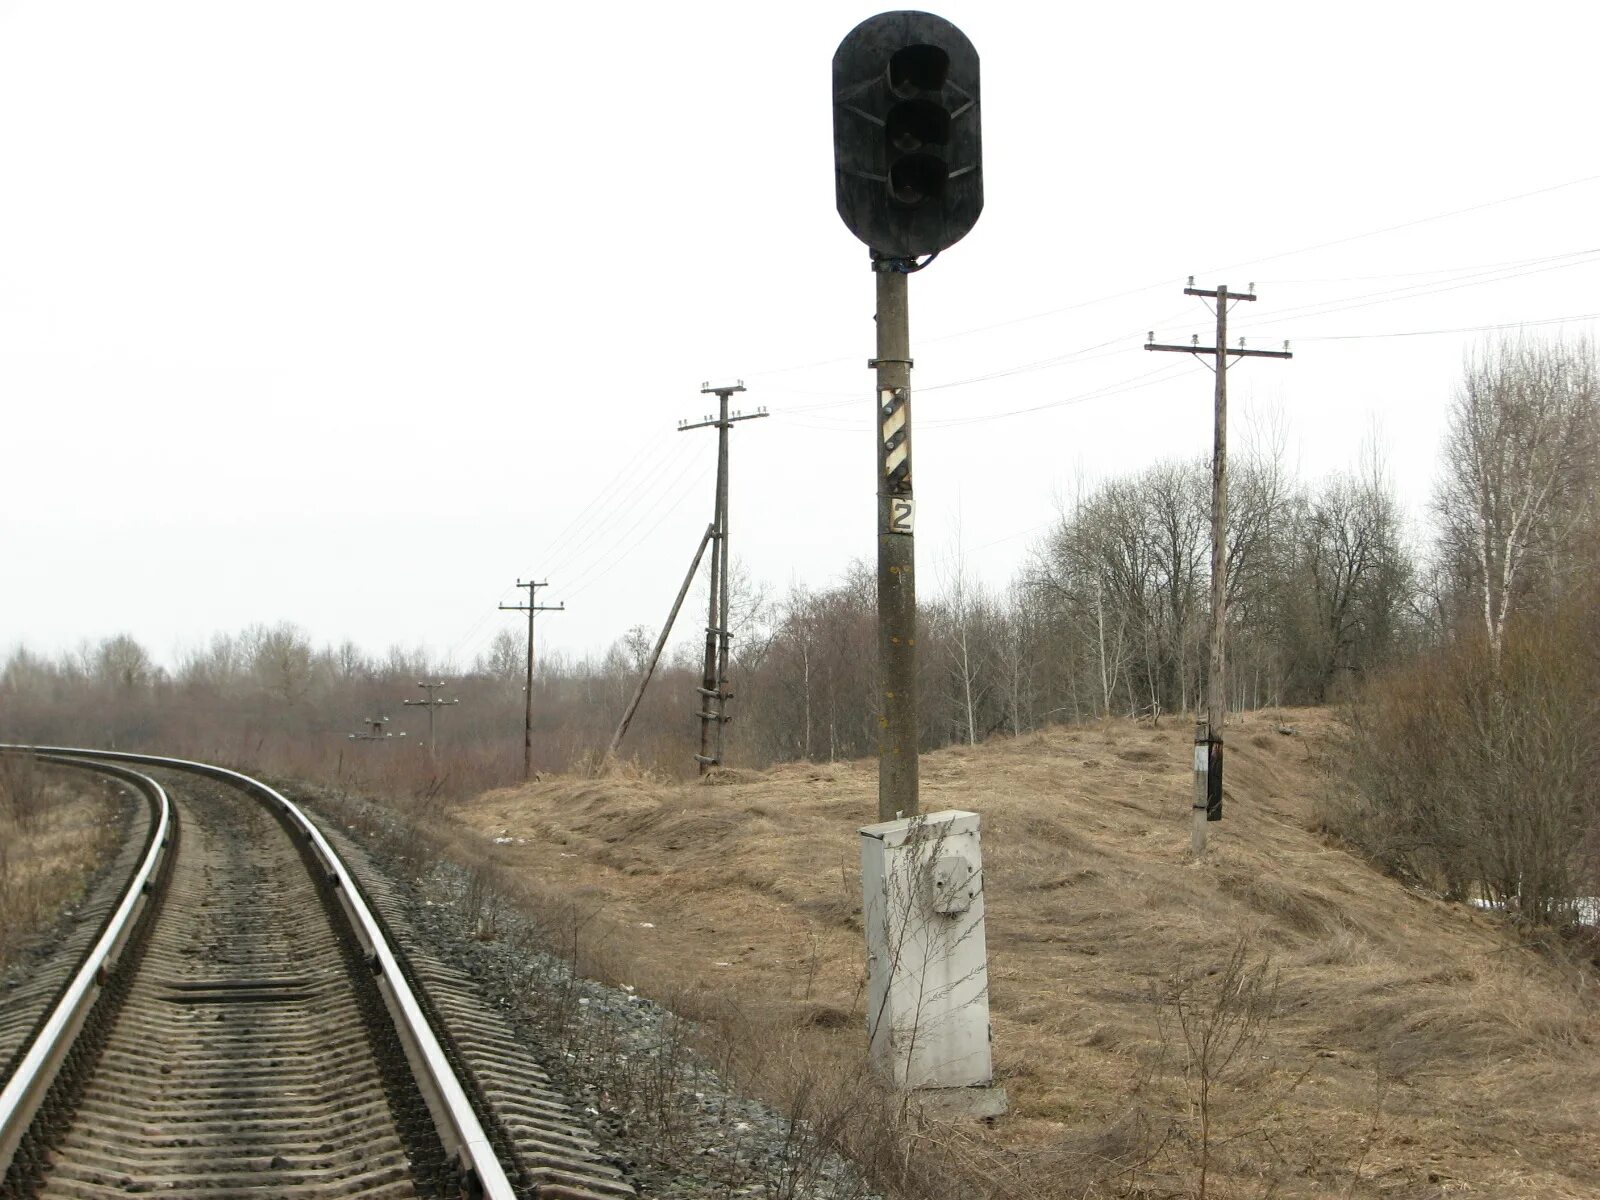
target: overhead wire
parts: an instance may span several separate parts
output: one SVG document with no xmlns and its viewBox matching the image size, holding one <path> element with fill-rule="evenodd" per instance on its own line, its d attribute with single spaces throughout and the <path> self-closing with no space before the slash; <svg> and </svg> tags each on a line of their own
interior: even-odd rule
<svg viewBox="0 0 1600 1200">
<path fill-rule="evenodd" d="M 586 509 L 583 519 L 575 519 L 559 548 L 550 548 L 540 557 L 539 570 L 543 576 L 562 571 L 581 560 L 599 538 L 628 511 L 654 494 L 658 483 L 694 452 L 694 448 L 680 437 L 676 446 L 666 449 L 645 469 L 632 473 L 621 487 L 606 485 Z"/>
<path fill-rule="evenodd" d="M 1271 310 L 1266 317 L 1246 319 L 1245 324 L 1259 324 L 1265 321 L 1295 320 L 1366 306 L 1370 303 L 1385 303 L 1443 293 L 1465 287 L 1505 281 L 1600 261 L 1600 248 L 1590 248 L 1534 261 L 1525 269 L 1492 268 L 1467 272 L 1425 284 L 1413 284 Z"/>
<path fill-rule="evenodd" d="M 919 429 L 941 429 L 959 427 L 1039 412 L 1054 408 L 1071 406 L 1148 387 L 1194 370 L 1193 363 L 1166 363 L 1151 370 L 1083 392 L 1005 411 L 946 418 L 923 418 L 916 424 Z M 835 425 L 824 425 L 784 418 L 783 414 L 773 414 L 784 423 L 817 431 L 858 435 L 862 430 L 862 422 L 856 421 Z"/>
<path fill-rule="evenodd" d="M 619 467 L 609 483 L 596 492 L 590 502 L 553 536 L 539 557 L 542 559 L 553 553 L 585 518 L 594 507 L 608 494 L 618 481 L 636 472 L 637 465 L 649 452 L 660 450 L 663 446 L 655 434 L 645 434 L 639 438 L 634 454 Z"/>
<path fill-rule="evenodd" d="M 1195 274 L 1203 275 L 1271 262 L 1468 214 L 1598 181 L 1600 174 L 1593 174 L 1503 197 L 1371 229 L 1325 241 L 1211 268 Z M 988 324 L 920 339 L 924 342 L 938 342 L 1047 318 L 1096 304 L 1129 297 L 1170 285 L 1169 277 L 1148 284 L 1075 302 L 1069 305 L 1017 316 Z M 853 361 L 855 356 L 837 356 L 829 358 L 746 373 L 751 378 L 782 374 Z"/>
<path fill-rule="evenodd" d="M 1273 341 L 1274 335 L 1270 333 L 1263 334 L 1261 330 L 1271 330 L 1281 323 L 1292 322 L 1417 298 L 1426 295 L 1433 295 L 1566 269 L 1600 263 L 1600 252 L 1591 252 L 1591 256 L 1574 262 L 1561 263 L 1532 270 L 1486 279 L 1470 279 L 1439 286 L 1428 290 L 1407 295 L 1383 295 L 1346 304 L 1338 304 L 1308 312 L 1273 313 L 1240 322 L 1239 327 L 1248 331 L 1250 336 L 1264 337 Z"/>
<path fill-rule="evenodd" d="M 1453 274 L 1454 278 L 1310 304 L 1241 321 L 1241 325 L 1255 331 L 1279 322 L 1299 320 L 1514 279 L 1591 263 L 1594 250 L 1541 259 L 1528 259 L 1461 269 L 1464 274 L 1450 268 L 1310 282 L 1357 282 Z M 1599 181 L 1598 173 L 1279 252 L 1207 269 L 1206 274 L 1268 263 L 1473 213 Z M 1084 393 L 1004 412 L 923 421 L 923 428 L 946 428 L 1009 418 L 1153 386 L 1183 369 L 1164 367 Z M 1139 295 L 1170 284 L 1170 278 L 1082 300 L 1071 304 L 924 338 L 923 343 L 943 342 L 1057 316 L 1098 304 Z M 956 388 L 1051 368 L 1078 359 L 1086 362 L 1093 352 L 1110 347 L 1115 339 L 1074 351 L 919 388 L 919 393 Z M 1475 332 L 1594 319 L 1590 314 L 1536 321 L 1385 333 L 1301 336 L 1299 341 L 1330 341 Z M 586 546 L 595 544 L 597 534 L 611 523 L 605 519 L 595 526 L 590 513 L 614 488 L 607 484 L 546 547 L 547 555 L 565 546 L 569 552 L 582 532 Z M 752 378 L 764 378 L 853 361 L 854 355 L 839 356 L 746 373 Z M 601 569 L 603 559 L 587 566 L 573 585 L 585 589 L 613 570 L 625 555 L 617 554 Z M 815 413 L 857 402 L 859 396 L 781 388 L 795 394 L 838 395 L 840 400 L 793 408 L 794 413 Z M 825 425 L 811 425 L 776 412 L 775 417 L 802 428 L 842 431 Z M 687 489 L 644 535 L 647 537 L 688 497 Z M 660 460 L 648 478 L 659 477 L 665 467 L 679 460 L 677 451 Z M 647 441 L 629 463 L 637 463 L 653 443 Z M 621 536 L 624 540 L 648 516 L 646 512 Z M 452 646 L 452 654 L 472 636 L 471 631 Z M 630 496 L 645 486 L 642 479 L 630 488 Z M 621 479 L 631 467 L 625 464 L 613 479 Z M 610 511 L 626 511 L 626 505 L 615 504 Z M 584 562 L 582 555 L 561 565 Z M 481 627 L 493 610 L 472 627 Z M 1509 270 L 1537 264 L 1534 270 Z M 680 471 L 668 491 L 683 477 Z M 1557 261 L 1576 256 L 1576 262 Z"/>
<path fill-rule="evenodd" d="M 924 420 L 921 424 L 922 429 L 945 429 L 985 423 L 1083 403 L 1142 389 L 1195 370 L 1194 364 L 1181 362 L 1166 364 L 1127 379 L 1087 392 L 1001 412 L 980 414 L 971 416 Z"/>
<path fill-rule="evenodd" d="M 617 549 L 639 526 L 658 510 L 655 506 L 644 509 L 632 524 L 611 540 L 606 555 L 588 564 L 562 590 L 569 597 L 578 595 L 589 583 L 597 570 L 608 571 L 629 552 Z M 695 483 L 680 489 L 679 485 L 697 463 L 691 458 L 684 468 L 662 492 L 663 497 L 677 495 L 670 504 L 664 503 L 658 507 L 668 512 L 675 511 L 692 491 Z M 714 464 L 702 464 L 697 480 L 702 479 Z"/>
<path fill-rule="evenodd" d="M 623 549 L 610 563 L 586 579 L 572 594 L 576 597 L 600 582 L 625 561 L 641 546 L 652 539 L 662 524 L 682 508 L 684 503 L 711 473 L 712 468 L 708 465 L 700 471 L 674 503 L 662 509 L 655 522 L 631 544 Z"/>
<path fill-rule="evenodd" d="M 1374 282 L 1384 280 L 1458 274 L 1464 272 L 1498 269 L 1533 265 L 1566 255 L 1538 255 L 1518 259 L 1487 263 L 1464 264 L 1420 270 L 1351 276 L 1324 277 L 1282 278 L 1266 277 L 1257 279 L 1255 283 L 1275 286 L 1286 286 L 1354 282 Z"/>
<path fill-rule="evenodd" d="M 1358 334 L 1301 336 L 1295 340 L 1302 342 L 1337 341 L 1416 337 L 1478 332 L 1490 332 L 1600 319 L 1600 312 L 1557 317 L 1440 329 L 1379 332 Z"/>
<path fill-rule="evenodd" d="M 1141 325 L 1138 329 L 1120 333 L 1108 339 L 1046 358 L 999 368 L 965 378 L 916 386 L 915 395 L 952 389 L 1052 368 L 1072 362 L 1087 362 L 1128 352 L 1125 342 L 1147 328 Z M 787 413 L 811 413 L 858 404 L 867 393 L 851 393 L 848 398 L 821 404 L 790 406 L 783 411 Z M 1158 320 L 1157 324 L 1180 317 L 1187 309 L 1174 312 Z"/>
<path fill-rule="evenodd" d="M 1594 174 L 1552 185 L 1391 225 L 1321 242 L 1259 258 L 1254 258 L 1210 268 L 1201 274 L 1207 275 L 1240 267 L 1250 266 L 1347 244 L 1352 242 L 1467 214 L 1593 182 L 1600 181 L 1600 174 Z"/>
<path fill-rule="evenodd" d="M 627 495 L 645 485 L 676 458 L 681 457 L 683 451 L 670 452 L 649 471 L 639 472 L 634 470 L 650 451 L 661 448 L 661 443 L 653 436 L 642 441 L 631 458 L 625 461 L 607 486 L 601 489 L 579 513 L 548 544 L 537 565 L 544 569 L 550 565 L 549 550 L 574 536 L 595 518 L 604 514 L 596 508 L 606 496 L 615 494 L 614 484 L 631 472 L 633 481 Z M 515 584 L 504 588 L 493 604 L 482 610 L 473 622 L 450 645 L 444 657 L 452 660 L 469 648 L 475 648 L 487 639 L 480 636 L 486 624 L 500 613 L 499 606 L 515 593 Z M 596 532 L 605 525 L 603 519 Z"/>
</svg>

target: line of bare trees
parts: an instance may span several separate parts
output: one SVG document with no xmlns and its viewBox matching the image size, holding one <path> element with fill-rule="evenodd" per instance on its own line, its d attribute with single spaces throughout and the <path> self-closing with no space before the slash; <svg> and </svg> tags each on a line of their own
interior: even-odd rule
<svg viewBox="0 0 1600 1200">
<path fill-rule="evenodd" d="M 1017 733 L 1052 722 L 1118 715 L 1190 712 L 1203 698 L 1208 582 L 1209 481 L 1204 461 L 1162 462 L 1136 475 L 1110 481 L 1078 500 L 1035 549 L 1030 566 L 1005 590 L 988 589 L 955 563 L 923 614 L 921 670 L 925 746 Z M 1412 648 L 1419 634 L 1414 601 L 1416 568 L 1404 544 L 1395 498 L 1379 466 L 1307 487 L 1289 481 L 1276 457 L 1255 456 L 1235 475 L 1232 502 L 1237 535 L 1229 552 L 1233 707 L 1324 702 L 1350 682 Z M 752 714 L 738 744 L 754 759 L 857 757 L 874 746 L 873 576 L 860 564 L 832 588 L 797 590 L 777 604 L 754 657 L 741 658 Z"/>
<path fill-rule="evenodd" d="M 1113 714 L 1186 713 L 1203 693 L 1209 487 L 1206 463 L 1196 459 L 1163 463 L 1085 491 L 1034 548 L 1027 568 L 1001 590 L 975 579 L 960 555 L 930 572 L 940 585 L 922 611 L 920 673 L 925 748 Z M 523 652 L 520 632 L 506 628 L 465 671 L 398 647 L 376 657 L 351 644 L 318 648 L 292 623 L 217 635 L 165 668 L 134 640 L 122 634 L 49 659 L 18 649 L 0 672 L 0 730 L 13 739 L 167 748 L 337 777 L 418 759 L 416 746 L 350 744 L 348 735 L 364 717 L 406 717 L 398 705 L 420 679 L 447 674 L 463 704 L 440 717 L 438 762 L 424 764 L 455 789 L 517 779 Z M 1277 452 L 1248 454 L 1232 478 L 1231 615 L 1234 707 L 1321 702 L 1415 642 L 1414 565 L 1404 546 L 1395 500 L 1375 454 L 1362 470 L 1305 486 L 1290 479 Z M 738 696 L 729 745 L 734 764 L 862 757 L 876 747 L 875 594 L 871 570 L 859 562 L 825 588 L 796 584 L 776 597 L 738 574 L 735 590 L 733 683 Z M 562 770 L 592 757 L 606 742 L 655 634 L 636 625 L 597 658 L 542 655 L 535 697 L 537 767 Z M 632 727 L 626 752 L 651 766 L 675 772 L 691 765 L 696 645 L 688 638 L 660 674 Z"/>
<path fill-rule="evenodd" d="M 1334 825 L 1398 872 L 1439 881 L 1446 891 L 1508 897 L 1537 919 L 1559 912 L 1584 876 L 1576 858 L 1585 846 L 1598 856 L 1593 747 L 1600 747 L 1600 389 L 1588 343 L 1520 339 L 1484 346 L 1469 357 L 1449 413 L 1430 537 L 1420 550 L 1408 539 L 1377 441 L 1350 470 L 1313 482 L 1295 479 L 1284 466 L 1281 438 L 1265 437 L 1239 455 L 1230 481 L 1230 708 L 1351 701 L 1351 806 Z M 349 644 L 315 647 L 293 624 L 215 636 L 168 667 L 120 635 L 50 658 L 16 650 L 0 671 L 0 737 L 36 741 L 156 747 L 290 774 L 456 793 L 515 781 L 520 777 L 523 646 L 520 631 L 506 629 L 465 669 L 393 648 L 378 657 Z M 960 554 L 923 570 L 937 585 L 924 605 L 919 640 L 923 747 L 977 741 L 1062 721 L 1191 712 L 1202 702 L 1207 655 L 1208 475 L 1203 459 L 1162 462 L 1082 489 L 1034 546 L 1024 569 L 1003 588 L 975 578 Z M 795 583 L 782 595 L 735 574 L 733 765 L 869 757 L 874 752 L 876 607 L 873 574 L 864 563 L 824 586 Z M 545 653 L 535 685 L 535 764 L 541 771 L 589 764 L 606 744 L 653 642 L 654 630 L 635 625 L 602 654 L 578 659 Z M 669 773 L 689 773 L 696 734 L 697 638 L 670 653 L 628 735 L 625 756 Z M 439 716 L 439 757 L 429 761 L 419 720 L 399 706 L 419 679 L 450 677 L 462 704 Z M 368 715 L 393 717 L 391 731 L 418 722 L 411 739 L 351 742 L 347 735 Z M 1544 840 L 1510 849 L 1508 829 Z"/>
</svg>

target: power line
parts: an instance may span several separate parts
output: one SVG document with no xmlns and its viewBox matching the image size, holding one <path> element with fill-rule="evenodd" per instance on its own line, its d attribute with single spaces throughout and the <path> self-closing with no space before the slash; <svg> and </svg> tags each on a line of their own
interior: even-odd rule
<svg viewBox="0 0 1600 1200">
<path fill-rule="evenodd" d="M 1505 281 L 1600 260 L 1600 248 L 1557 254 L 1480 267 L 1454 268 L 1455 278 L 1314 302 L 1276 311 L 1268 321 L 1297 320 L 1383 303 L 1447 292 L 1465 287 Z M 918 390 L 923 393 L 957 388 L 1052 368 L 1075 361 L 1093 361 L 1094 352 L 1108 347 L 1140 331 L 1134 331 L 1060 355 L 994 369 L 977 375 L 925 386 Z M 834 402 L 790 407 L 789 412 L 815 412 L 849 405 L 855 402 L 854 396 Z M 1157 319 L 1158 328 L 1180 313 Z M 1245 328 L 1258 328 L 1263 322 L 1246 323 Z M 1534 270 L 1509 270 L 1534 265 Z"/>
<path fill-rule="evenodd" d="M 1126 342 L 1144 329 L 1140 327 L 1129 329 L 1105 340 L 1043 359 L 993 369 L 979 375 L 933 384 L 920 388 L 920 392 L 949 390 L 1069 364 L 1077 364 L 1132 353 Z M 782 415 L 820 412 L 825 410 L 854 406 L 860 401 L 854 393 L 836 393 L 812 393 L 819 395 L 839 395 L 847 398 L 821 404 L 789 406 L 782 411 Z M 1183 314 L 1181 310 L 1159 319 L 1164 322 Z"/>
<path fill-rule="evenodd" d="M 1568 256 L 1565 254 L 1552 255 L 1540 255 L 1491 263 L 1458 264 L 1452 266 L 1412 271 L 1353 276 L 1288 278 L 1266 277 L 1255 282 L 1284 286 L 1353 282 L 1372 282 L 1395 279 L 1448 275 L 1532 265 Z"/>
<path fill-rule="evenodd" d="M 1212 268 L 1202 273 L 1208 274 L 1271 262 L 1357 241 L 1544 195 L 1569 188 L 1600 181 L 1600 173 L 1496 199 L 1375 228 L 1326 241 Z M 943 341 L 1042 319 L 1102 303 L 1131 297 L 1168 285 L 1171 280 L 1160 280 L 1142 286 L 1091 298 L 1063 307 L 1022 315 L 986 325 L 942 334 L 925 340 L 929 342 Z M 856 361 L 853 355 L 842 355 L 831 358 L 750 372 L 750 377 L 784 374 L 826 366 L 843 364 Z"/>
<path fill-rule="evenodd" d="M 623 547 L 612 557 L 582 577 L 583 582 L 569 594 L 575 598 L 599 583 L 618 567 L 629 560 L 633 551 L 650 541 L 661 525 L 682 509 L 684 503 L 693 495 L 713 469 L 715 464 L 707 464 L 689 482 L 676 501 L 660 511 L 655 522 L 643 531 L 634 541 Z M 628 532 L 632 532 L 646 518 L 642 517 Z"/>
<path fill-rule="evenodd" d="M 951 428 L 1020 416 L 1055 408 L 1070 406 L 1146 388 L 1190 372 L 1192 368 L 1184 364 L 1160 367 L 1089 391 L 1006 411 L 962 417 L 924 419 L 920 424 L 925 428 Z M 831 425 L 815 424 L 795 420 L 781 412 L 774 416 L 784 424 L 825 432 L 859 434 L 860 422 Z"/>
<path fill-rule="evenodd" d="M 1533 190 L 1351 235 L 1260 258 L 1256 258 L 1212 268 L 1202 273 L 1209 274 L 1264 263 L 1349 243 L 1355 241 L 1491 208 L 1600 180 L 1600 173 Z"/>
<path fill-rule="evenodd" d="M 587 588 L 625 559 L 630 551 L 642 542 L 642 538 L 626 547 L 619 546 L 652 516 L 660 514 L 657 524 L 679 508 L 711 469 L 712 464 L 699 464 L 691 457 L 672 484 L 661 493 L 663 497 L 676 493 L 677 498 L 669 505 L 637 506 L 638 515 L 632 524 L 615 537 L 608 539 L 610 544 L 605 555 L 592 561 L 578 573 L 568 594 L 575 597 L 581 589 Z M 697 465 L 701 468 L 687 486 L 682 488 L 677 487 Z M 653 526 L 646 533 L 645 538 L 654 530 Z M 631 508 L 623 511 L 625 516 L 631 512 Z"/>
<path fill-rule="evenodd" d="M 1476 272 L 1428 284 L 1419 284 L 1308 303 L 1276 311 L 1271 317 L 1258 320 L 1254 325 L 1285 320 L 1298 320 L 1364 307 L 1439 294 L 1464 288 L 1502 282 L 1600 262 L 1600 249 L 1588 249 L 1559 256 L 1554 259 L 1540 260 L 1543 264 L 1532 269 L 1515 271 L 1491 270 Z"/>
<path fill-rule="evenodd" d="M 1477 332 L 1487 332 L 1600 319 L 1600 313 L 1577 314 L 1577 315 L 1442 329 L 1401 331 L 1343 335 L 1317 335 L 1296 337 L 1297 341 L 1359 340 L 1416 337 Z"/>
<path fill-rule="evenodd" d="M 629 487 L 619 499 L 613 485 L 651 450 L 661 447 L 659 441 L 645 441 L 606 487 L 599 490 L 589 502 L 548 545 L 546 553 L 575 536 L 596 517 L 600 518 L 600 525 L 588 530 L 584 542 L 585 550 L 597 544 L 598 537 L 608 525 L 618 519 L 616 505 L 609 509 L 596 509 L 607 496 L 627 507 L 631 505 L 637 493 L 678 460 L 686 456 L 676 451 L 669 452 L 650 470 L 641 475 L 635 474 Z M 514 589 L 508 586 L 497 599 L 496 606 L 483 611 L 450 646 L 446 658 L 452 658 L 469 650 L 475 650 L 488 639 L 482 636 L 488 622 L 494 617 L 501 603 Z M 566 563 L 558 558 L 553 564 L 559 571 Z M 682 473 L 672 481 L 675 486 Z"/>
<path fill-rule="evenodd" d="M 630 512 L 644 505 L 645 501 L 670 491 L 683 472 L 671 477 L 673 481 L 662 486 L 660 481 L 693 456 L 682 449 L 667 453 L 650 468 L 621 489 L 602 489 L 588 507 L 593 511 L 590 519 L 574 526 L 574 533 L 563 550 L 551 555 L 552 568 L 570 573 L 590 555 L 604 546 L 604 535 Z M 595 507 L 602 500 L 610 500 L 604 507 Z"/>
<path fill-rule="evenodd" d="M 1297 320 L 1504 281 L 1594 261 L 1560 262 L 1529 271 L 1513 271 L 1509 268 L 1545 263 L 1570 256 L 1554 256 L 1472 266 L 1335 279 L 1286 282 L 1348 282 L 1466 273 L 1462 278 L 1307 304 L 1304 312 L 1275 313 L 1270 321 Z M 1534 198 L 1598 181 L 1600 173 L 1395 223 L 1243 261 L 1232 266 L 1267 263 Z M 1141 294 L 1164 285 L 1159 282 L 1087 298 L 1067 305 L 930 337 L 929 342 L 945 341 L 1022 324 Z M 1340 335 L 1301 335 L 1299 341 L 1361 340 L 1493 331 L 1596 319 L 1598 315 L 1581 315 L 1440 329 Z M 955 426 L 1012 417 L 1115 395 L 1161 381 L 1137 375 L 1118 384 L 1034 406 L 994 414 L 927 422 L 931 426 Z M 1087 360 L 1089 355 L 1110 343 L 1099 343 L 1067 354 L 996 369 L 980 375 L 929 386 L 920 390 L 952 389 L 1059 366 L 1074 359 Z M 614 489 L 608 484 L 556 536 L 548 550 L 573 543 L 593 519 L 593 511 Z M 843 355 L 751 372 L 752 376 L 773 376 L 855 361 L 853 355 Z M 493 613 L 492 609 L 480 616 L 449 650 L 451 657 L 474 639 Z M 827 432 L 855 431 L 855 426 L 833 426 L 794 420 L 789 413 L 774 414 L 793 426 Z M 671 466 L 676 456 L 670 456 L 638 480 L 633 490 L 640 490 Z M 585 576 L 601 568 L 584 586 L 597 582 L 621 560 L 616 557 L 590 565 Z M 834 402 L 793 408 L 792 412 L 817 412 L 854 403 L 853 396 Z M 841 392 L 812 392 L 783 388 L 797 394 L 846 396 Z M 654 442 L 647 440 L 629 463 L 637 462 Z M 1254 330 L 1267 323 L 1259 320 L 1245 326 Z M 620 479 L 631 467 L 625 466 L 615 477 Z M 613 506 L 609 512 L 625 511 L 626 506 Z M 1595 251 L 1579 251 L 1573 255 L 1593 255 Z"/>
</svg>

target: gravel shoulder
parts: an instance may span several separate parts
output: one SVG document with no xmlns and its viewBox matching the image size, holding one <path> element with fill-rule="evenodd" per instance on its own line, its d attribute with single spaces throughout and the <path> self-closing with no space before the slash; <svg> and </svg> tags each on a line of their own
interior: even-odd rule
<svg viewBox="0 0 1600 1200">
<path fill-rule="evenodd" d="M 478 998 L 498 1011 L 579 1121 L 603 1160 L 642 1197 L 674 1198 L 718 1196 L 834 1200 L 869 1200 L 874 1195 L 854 1166 L 824 1145 L 825 1132 L 741 1092 L 714 1063 L 716 1037 L 699 1024 L 644 996 L 631 984 L 608 985 L 581 975 L 585 915 L 581 905 L 532 913 L 501 888 L 492 873 L 443 858 L 416 825 L 370 801 L 289 786 L 290 795 L 308 802 L 324 830 L 364 877 L 382 881 L 372 893 L 390 928 L 448 972 L 475 981 Z"/>
</svg>

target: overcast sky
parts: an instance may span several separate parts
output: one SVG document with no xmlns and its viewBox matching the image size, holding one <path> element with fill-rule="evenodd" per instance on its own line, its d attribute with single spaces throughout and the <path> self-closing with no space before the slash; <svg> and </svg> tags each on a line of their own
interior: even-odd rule
<svg viewBox="0 0 1600 1200">
<path fill-rule="evenodd" d="M 518 577 L 550 580 L 540 642 L 582 654 L 638 623 L 659 626 L 711 510 L 715 431 L 676 432 L 709 411 L 700 383 L 744 379 L 743 405 L 773 414 L 734 429 L 731 544 L 756 579 L 823 586 L 873 550 L 872 285 L 866 253 L 833 211 L 829 61 L 839 41 L 874 5 L 425 3 L 0 1 L 0 383 L 6 500 L 0 513 L 0 645 L 51 652 L 125 630 L 166 662 L 218 631 L 289 619 L 321 641 L 422 646 L 465 665 L 507 623 Z M 1293 338 L 1293 361 L 1249 360 L 1230 373 L 1235 440 L 1275 413 L 1296 470 L 1311 479 L 1351 467 L 1376 428 L 1404 503 L 1422 517 L 1461 356 L 1494 326 L 1544 320 L 1544 335 L 1590 336 L 1600 307 L 1600 153 L 1594 149 L 1596 6 L 1585 4 L 952 3 L 935 9 L 964 29 L 981 54 L 986 209 L 974 232 L 911 281 L 919 588 L 936 592 L 960 539 L 970 568 L 997 587 L 1010 579 L 1065 497 L 1160 459 L 1209 454 L 1211 375 L 1187 356 L 1144 353 L 1144 332 L 1184 342 L 1212 319 L 1182 285 L 1257 287 L 1231 324 L 1258 347 Z"/>
</svg>

